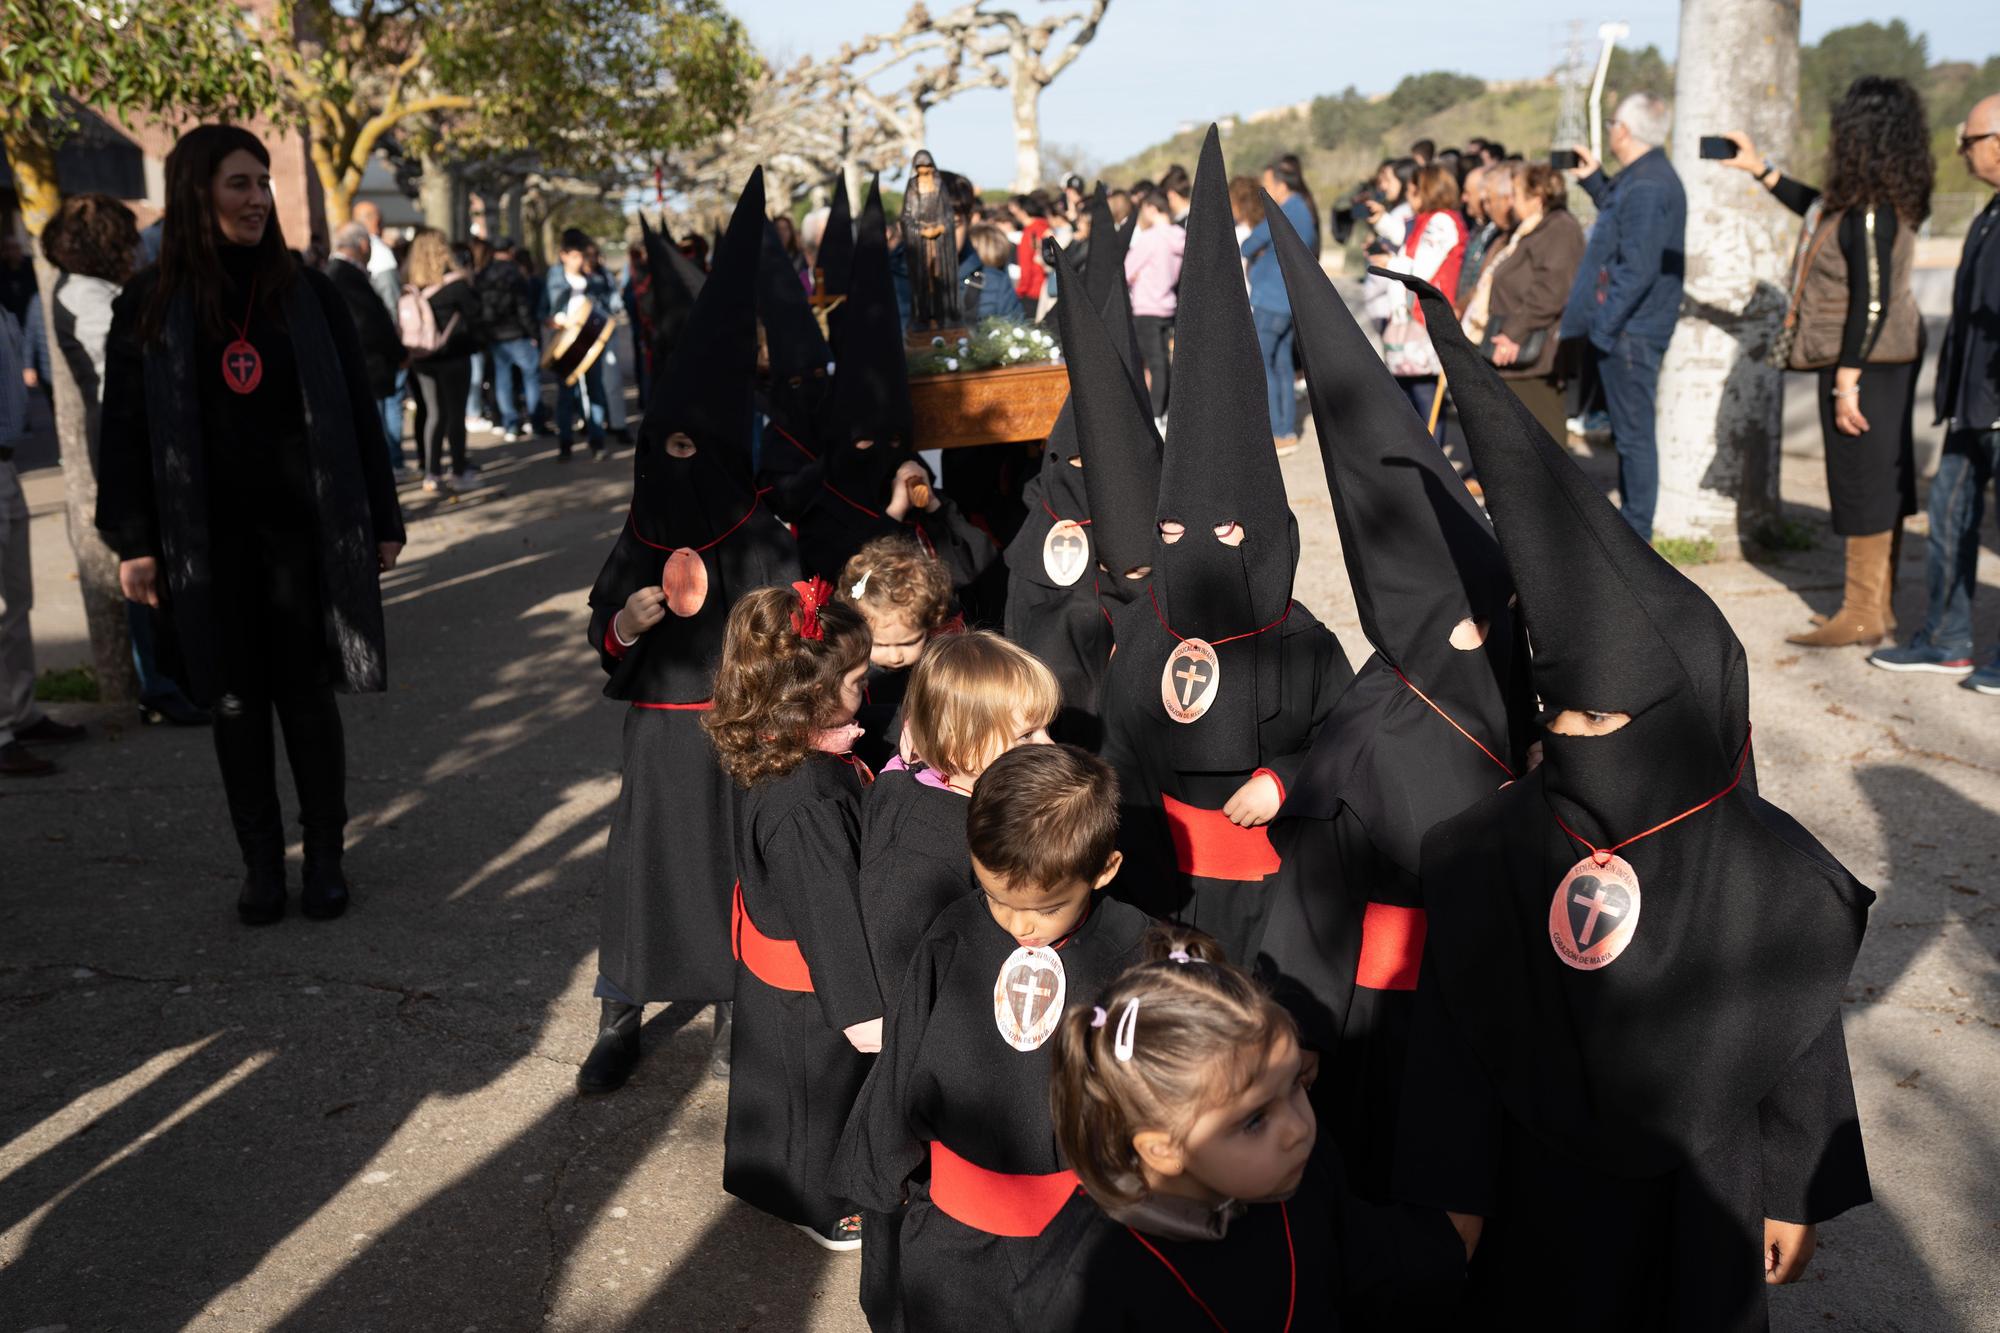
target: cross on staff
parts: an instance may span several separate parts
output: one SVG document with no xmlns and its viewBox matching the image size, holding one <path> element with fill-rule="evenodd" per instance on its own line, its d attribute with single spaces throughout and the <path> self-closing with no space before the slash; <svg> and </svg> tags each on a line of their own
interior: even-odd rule
<svg viewBox="0 0 2000 1333">
<path fill-rule="evenodd" d="M 1175 673 L 1175 677 L 1183 682 L 1180 701 L 1183 708 L 1190 707 L 1196 692 L 1207 684 L 1212 675 L 1206 664 L 1190 659 Z"/>
<path fill-rule="evenodd" d="M 812 270 L 813 280 L 813 290 L 808 296 L 808 302 L 824 337 L 831 339 L 829 317 L 833 310 L 844 302 L 846 296 L 829 294 L 826 290 L 824 268 L 816 267 Z"/>
<path fill-rule="evenodd" d="M 1623 909 L 1612 904 L 1607 897 L 1604 885 L 1593 880 L 1594 894 L 1587 898 L 1581 893 L 1573 894 L 1572 901 L 1574 905 L 1586 907 L 1588 911 L 1579 940 L 1580 947 L 1589 947 L 1600 914 L 1615 921 L 1623 915 Z"/>
</svg>

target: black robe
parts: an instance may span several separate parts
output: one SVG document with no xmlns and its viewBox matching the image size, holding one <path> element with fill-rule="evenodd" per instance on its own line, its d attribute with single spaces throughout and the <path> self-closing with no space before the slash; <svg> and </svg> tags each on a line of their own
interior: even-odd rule
<svg viewBox="0 0 2000 1333">
<path fill-rule="evenodd" d="M 975 888 L 966 838 L 967 795 L 928 784 L 910 770 L 883 771 L 863 799 L 859 893 L 863 922 L 885 1012 L 895 1010 L 901 982 L 924 935 L 940 912 Z"/>
<path fill-rule="evenodd" d="M 1176 919 L 1215 936 L 1230 959 L 1248 965 L 1255 960 L 1269 903 L 1268 886 L 1280 862 L 1262 829 L 1224 831 L 1231 846 L 1254 848 L 1266 872 L 1248 880 L 1196 875 L 1181 828 L 1227 824 L 1219 813 L 1231 795 L 1256 772 L 1267 771 L 1277 779 L 1281 794 L 1291 786 L 1320 725 L 1353 675 L 1336 636 L 1296 602 L 1283 624 L 1267 632 L 1277 637 L 1278 707 L 1257 725 L 1256 764 L 1228 771 L 1179 771 L 1170 758 L 1171 722 L 1161 705 L 1160 680 L 1167 653 L 1128 649 L 1122 645 L 1153 645 L 1160 636 L 1152 600 L 1143 598 L 1120 609 L 1115 623 L 1121 650 L 1112 660 L 1103 697 L 1104 755 L 1119 774 L 1121 789 L 1120 845 L 1127 863 L 1113 890 L 1154 916 Z M 1249 675 L 1249 667 L 1233 665 L 1231 650 L 1252 645 L 1245 640 L 1220 648 L 1225 683 Z"/>
<path fill-rule="evenodd" d="M 796 507 L 793 522 L 797 533 L 801 567 L 807 576 L 819 575 L 838 586 L 847 560 L 869 541 L 885 536 L 908 536 L 943 564 L 955 590 L 972 584 L 992 563 L 998 552 L 991 538 L 971 522 L 947 495 L 934 490 L 939 507 L 933 511 L 913 510 L 900 522 L 881 512 L 888 495 L 868 492 L 864 498 L 847 489 L 835 490 L 825 479 L 823 462 L 814 461 L 797 474 L 801 479 L 820 469 L 817 491 L 795 479 L 786 483 Z"/>
<path fill-rule="evenodd" d="M 837 1162 L 833 1185 L 887 1225 L 900 1209 L 893 1259 L 872 1256 L 864 1271 L 863 1301 L 873 1327 L 956 1332 L 997 1327 L 995 1313 L 1016 1308 L 1024 1284 L 1034 1289 L 1048 1236 L 999 1236 L 957 1220 L 932 1199 L 928 1162 L 935 1143 L 988 1172 L 1045 1177 L 1063 1171 L 1049 1112 L 1049 1044 L 1023 1053 L 1002 1036 L 996 1021 L 995 992 L 1018 942 L 994 921 L 982 894 L 965 893 L 939 915 L 917 948 L 886 1027 L 884 1050 L 854 1110 Z M 1084 923 L 1060 945 L 1064 1010 L 1089 1003 L 1137 958 L 1149 921 L 1137 910 L 1099 895 Z"/>
<path fill-rule="evenodd" d="M 1434 830 L 1424 843 L 1422 881 L 1433 927 L 1420 979 L 1397 1142 L 1396 1191 L 1410 1201 L 1487 1218 L 1472 1270 L 1474 1306 L 1493 1327 L 1747 1333 L 1768 1327 L 1761 1256 L 1763 1218 L 1815 1224 L 1871 1199 L 1836 993 L 1808 994 L 1784 981 L 1793 958 L 1826 952 L 1811 936 L 1840 932 L 1868 894 L 1789 816 L 1754 797 L 1737 796 L 1691 818 L 1730 822 L 1701 832 L 1732 866 L 1792 895 L 1827 891 L 1827 900 L 1769 904 L 1788 924 L 1760 942 L 1727 941 L 1736 955 L 1748 947 L 1777 962 L 1748 977 L 1719 954 L 1696 991 L 1724 1022 L 1689 1025 L 1686 1015 L 1639 1012 L 1623 1016 L 1623 1069 L 1594 1068 L 1590 1053 L 1609 1038 L 1603 1001 L 1590 1004 L 1606 975 L 1569 969 L 1549 945 L 1549 894 L 1579 855 L 1548 814 L 1541 770 Z M 1649 839 L 1621 851 L 1642 877 L 1648 918 L 1619 967 L 1648 966 L 1643 950 L 1703 961 L 1704 893 L 1679 893 L 1663 872 L 1648 876 Z M 1611 1107 L 1647 1080 L 1688 1095 L 1658 1097 L 1659 1128 L 1632 1124 Z M 1473 953 L 1489 954 L 1497 974 L 1518 976 L 1513 994 L 1488 1001 L 1463 993 Z M 1589 1299 L 1550 1299 L 1576 1284 L 1579 1238 L 1588 1238 Z M 1689 1058 L 1680 1047 L 1713 1032 L 1714 1059 Z M 1721 879 L 1713 863 L 1682 866 L 1687 880 Z M 1698 1136 L 1690 1141 L 1680 1121 L 1689 1105 L 1700 1109 Z M 1776 1044 L 1751 1068 L 1763 1032 Z M 1687 854 L 1661 842 L 1668 865 Z M 1509 830 L 1496 847 L 1487 831 Z"/>
<path fill-rule="evenodd" d="M 1062 690 L 1062 706 L 1050 729 L 1053 739 L 1097 750 L 1103 742 L 1098 700 L 1113 648 L 1112 623 L 1099 597 L 1097 564 L 1082 471 L 1066 461 L 1075 451 L 1074 426 L 1067 423 L 1068 408 L 1055 430 L 1071 432 L 1066 453 L 1053 437 L 1041 468 L 1024 487 L 1026 518 L 1004 554 L 1010 571 L 1005 612 L 1005 635 L 1050 666 Z M 1089 545 L 1082 575 L 1069 585 L 1060 584 L 1050 573 L 1043 553 L 1053 527 L 1064 519 L 1082 524 L 1081 539 Z"/>
<path fill-rule="evenodd" d="M 846 758 L 815 752 L 791 773 L 762 782 L 739 794 L 735 841 L 745 924 L 769 939 L 795 941 L 811 973 L 812 991 L 781 989 L 762 980 L 741 963 L 737 966 L 723 1184 L 727 1192 L 785 1220 L 824 1229 L 851 1210 L 848 1201 L 829 1190 L 829 1170 L 844 1122 L 871 1063 L 846 1039 L 843 1029 L 882 1015 L 856 896 L 862 778 Z"/>
</svg>

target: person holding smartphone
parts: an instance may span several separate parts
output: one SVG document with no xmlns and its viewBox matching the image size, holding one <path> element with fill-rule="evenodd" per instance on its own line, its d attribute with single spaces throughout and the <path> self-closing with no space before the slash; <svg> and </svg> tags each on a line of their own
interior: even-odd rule
<svg viewBox="0 0 2000 1333">
<path fill-rule="evenodd" d="M 1833 531 L 1846 540 L 1846 581 L 1839 610 L 1786 641 L 1808 647 L 1874 646 L 1893 633 L 1892 593 L 1903 520 L 1916 511 L 1912 423 L 1916 383 L 1923 347 L 1922 322 L 1909 284 L 1917 230 L 1928 215 L 1936 170 L 1929 149 L 1928 119 L 1921 96 L 1902 79 L 1865 76 L 1855 80 L 1832 112 L 1823 191 L 1791 178 L 1767 161 L 1747 134 L 1736 130 L 1723 135 L 1737 150 L 1721 164 L 1753 175 L 1782 203 L 1807 219 L 1808 232 L 1794 298 L 1797 335 L 1792 364 L 1821 344 L 1837 358 L 1816 370 Z"/>
</svg>

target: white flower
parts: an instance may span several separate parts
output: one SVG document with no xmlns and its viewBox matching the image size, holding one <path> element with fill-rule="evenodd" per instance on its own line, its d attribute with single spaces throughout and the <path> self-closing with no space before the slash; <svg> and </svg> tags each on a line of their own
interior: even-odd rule
<svg viewBox="0 0 2000 1333">
<path fill-rule="evenodd" d="M 1009 360 L 1019 360 L 1023 354 L 1022 348 L 1017 347 L 1008 348 L 1007 356 Z"/>
<path fill-rule="evenodd" d="M 931 346 L 941 348 L 945 346 L 945 341 L 941 335 L 933 337 Z"/>
<path fill-rule="evenodd" d="M 959 369 L 959 361 L 953 357 L 947 357 L 944 362 L 945 368 L 949 371 L 955 371 Z"/>
</svg>

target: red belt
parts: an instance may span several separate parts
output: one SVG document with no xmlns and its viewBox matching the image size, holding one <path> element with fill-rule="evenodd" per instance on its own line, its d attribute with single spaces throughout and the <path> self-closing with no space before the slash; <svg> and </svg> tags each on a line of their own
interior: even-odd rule
<svg viewBox="0 0 2000 1333">
<path fill-rule="evenodd" d="M 807 993 L 813 992 L 814 988 L 808 965 L 796 941 L 769 938 L 759 931 L 747 913 L 739 880 L 733 888 L 731 937 L 733 956 L 761 981 L 776 989 Z"/>
<path fill-rule="evenodd" d="M 634 701 L 632 707 L 642 709 L 668 711 L 708 711 L 713 709 L 713 699 L 695 702 L 666 703 Z"/>
<path fill-rule="evenodd" d="M 1022 1175 L 994 1172 L 975 1165 L 934 1140 L 930 1145 L 931 1199 L 940 1210 L 962 1224 L 995 1236 L 1028 1237 L 1040 1235 L 1081 1186 L 1075 1173 L 1067 1170 L 1045 1175 Z"/>
<path fill-rule="evenodd" d="M 1365 907 L 1361 948 L 1357 965 L 1356 985 L 1369 989 L 1407 991 L 1415 989 L 1427 927 L 1427 918 L 1424 909 L 1369 902 Z"/>
<path fill-rule="evenodd" d="M 1257 881 L 1279 870 L 1281 863 L 1264 826 L 1242 827 L 1231 822 L 1220 810 L 1211 810 L 1184 803 L 1163 792 L 1162 801 L 1179 869 L 1189 875 L 1222 880 Z"/>
</svg>

